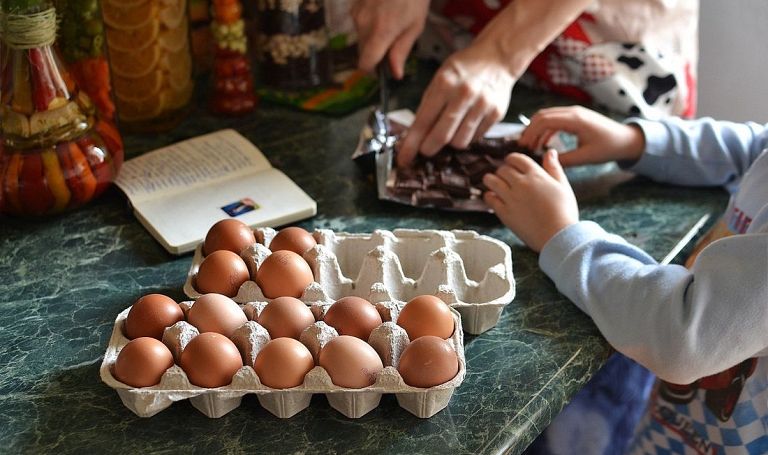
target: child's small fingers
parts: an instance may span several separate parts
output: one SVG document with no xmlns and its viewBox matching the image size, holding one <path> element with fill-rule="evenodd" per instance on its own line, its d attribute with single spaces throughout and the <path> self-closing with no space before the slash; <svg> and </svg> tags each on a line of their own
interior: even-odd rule
<svg viewBox="0 0 768 455">
<path fill-rule="evenodd" d="M 542 135 L 538 137 L 536 142 L 533 148 L 535 150 L 539 150 L 544 149 L 551 138 L 557 131 L 551 130 L 546 130 Z"/>
<path fill-rule="evenodd" d="M 506 165 L 511 167 L 515 169 L 521 173 L 528 173 L 533 171 L 537 165 L 529 156 L 519 153 L 510 153 L 505 157 L 504 161 Z"/>
<path fill-rule="evenodd" d="M 496 175 L 506 182 L 509 187 L 513 187 L 517 185 L 525 176 L 520 171 L 513 167 L 505 165 L 501 165 L 496 171 Z"/>
<path fill-rule="evenodd" d="M 595 151 L 587 145 L 562 154 L 559 157 L 560 164 L 564 167 L 568 167 L 589 164 L 600 162 L 601 160 L 595 156 Z"/>
<path fill-rule="evenodd" d="M 550 175 L 558 181 L 562 183 L 567 183 L 568 181 L 567 177 L 559 161 L 558 153 L 553 149 L 548 149 L 544 157 L 543 163 L 543 167 L 547 172 Z"/>
<path fill-rule="evenodd" d="M 575 115 L 575 109 L 560 109 L 549 111 L 541 111 L 535 114 L 531 120 L 531 123 L 524 133 L 529 129 L 532 129 L 532 133 L 537 137 L 543 136 L 547 130 L 556 131 L 560 130 L 568 132 L 574 132 L 578 127 L 580 121 L 579 117 Z"/>
<path fill-rule="evenodd" d="M 484 175 L 483 182 L 487 188 L 495 193 L 499 198 L 503 200 L 505 196 L 510 193 L 510 185 L 501 177 L 495 174 L 490 173 Z"/>
<path fill-rule="evenodd" d="M 492 191 L 486 191 L 483 195 L 483 200 L 494 212 L 498 214 L 502 212 L 504 207 L 503 201 L 499 198 L 497 194 Z"/>
</svg>

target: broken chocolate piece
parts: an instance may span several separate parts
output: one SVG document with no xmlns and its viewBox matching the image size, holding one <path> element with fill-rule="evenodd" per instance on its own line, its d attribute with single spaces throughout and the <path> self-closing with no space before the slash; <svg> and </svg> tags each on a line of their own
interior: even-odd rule
<svg viewBox="0 0 768 455">
<path fill-rule="evenodd" d="M 415 191 L 423 189 L 424 185 L 422 180 L 417 178 L 402 179 L 399 176 L 395 185 L 394 190 L 398 195 L 404 196 L 408 196 Z"/>
<path fill-rule="evenodd" d="M 446 192 L 438 190 L 422 190 L 415 192 L 412 196 L 413 205 L 422 206 L 447 207 L 453 206 L 453 200 Z"/>
<path fill-rule="evenodd" d="M 443 170 L 438 176 L 437 182 L 436 186 L 450 194 L 452 196 L 462 198 L 467 198 L 470 196 L 469 181 L 468 177 L 464 175 L 453 173 L 447 170 Z"/>
<path fill-rule="evenodd" d="M 465 172 L 469 177 L 470 181 L 474 184 L 480 182 L 485 174 L 495 172 L 497 167 L 490 161 L 488 157 L 484 156 L 481 160 L 479 160 L 472 164 L 465 167 Z"/>
</svg>

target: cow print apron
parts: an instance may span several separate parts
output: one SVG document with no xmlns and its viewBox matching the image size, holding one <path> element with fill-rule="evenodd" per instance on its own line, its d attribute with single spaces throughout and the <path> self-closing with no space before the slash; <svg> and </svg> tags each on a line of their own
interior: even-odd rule
<svg viewBox="0 0 768 455">
<path fill-rule="evenodd" d="M 578 102 L 626 116 L 638 116 L 654 119 L 672 115 L 691 118 L 695 115 L 698 0 L 598 0 L 565 29 L 530 65 L 522 83 L 527 83 L 569 96 Z M 467 46 L 473 38 L 510 0 L 447 0 L 434 3 L 425 32 L 418 41 L 418 55 L 442 60 L 453 51 Z"/>
</svg>

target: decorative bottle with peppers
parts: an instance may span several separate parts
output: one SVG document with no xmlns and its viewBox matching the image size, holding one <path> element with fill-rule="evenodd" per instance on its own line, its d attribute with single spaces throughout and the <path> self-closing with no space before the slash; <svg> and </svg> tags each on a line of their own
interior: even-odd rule
<svg viewBox="0 0 768 455">
<path fill-rule="evenodd" d="M 257 98 L 254 90 L 253 77 L 247 51 L 247 37 L 245 31 L 245 26 L 242 16 L 242 5 L 240 0 L 212 0 L 213 18 L 211 28 L 215 43 L 215 50 L 213 66 L 213 91 L 211 99 L 211 108 L 213 112 L 218 114 L 235 115 L 244 114 L 253 110 L 256 106 Z"/>
<path fill-rule="evenodd" d="M 50 1 L 32 0 L 3 0 L 1 16 L 2 49 L 0 53 L 0 68 L 2 79 L 0 90 L 0 213 L 16 215 L 42 216 L 81 206 L 103 192 L 115 178 L 123 159 L 123 144 L 120 136 L 111 122 L 99 117 L 89 96 L 79 88 L 59 58 L 54 48 L 57 24 L 56 10 Z"/>
<path fill-rule="evenodd" d="M 112 81 L 121 129 L 132 132 L 151 132 L 171 129 L 183 120 L 187 112 L 194 86 L 186 0 L 100 0 L 106 36 Z"/>
</svg>

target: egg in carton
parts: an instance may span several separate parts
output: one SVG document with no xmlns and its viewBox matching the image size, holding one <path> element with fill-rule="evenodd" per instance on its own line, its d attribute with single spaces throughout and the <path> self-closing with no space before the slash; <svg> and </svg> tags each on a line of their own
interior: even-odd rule
<svg viewBox="0 0 768 455">
<path fill-rule="evenodd" d="M 412 229 L 376 230 L 372 233 L 341 233 L 319 228 L 312 234 L 318 244 L 303 255 L 313 272 L 315 280 L 304 292 L 302 299 L 306 301 L 308 293 L 322 291 L 324 300 L 334 300 L 355 293 L 355 289 L 369 289 L 373 283 L 383 283 L 389 294 L 389 300 L 407 301 L 418 294 L 434 294 L 460 313 L 464 331 L 471 334 L 483 333 L 497 324 L 503 308 L 515 298 L 515 283 L 512 268 L 511 251 L 508 245 L 494 238 L 466 230 L 416 230 Z M 271 252 L 268 247 L 277 232 L 271 228 L 257 228 L 256 232 L 257 243 L 240 252 L 253 277 L 261 264 Z M 196 250 L 184 287 L 185 294 L 194 300 L 202 294 L 195 289 L 195 278 L 203 257 L 201 244 Z M 242 284 L 234 300 L 241 303 L 266 299 L 256 282 L 250 279 Z"/>
<path fill-rule="evenodd" d="M 446 341 L 457 354 L 458 372 L 453 378 L 441 384 L 427 388 L 414 387 L 406 384 L 397 368 L 401 354 L 410 341 L 404 329 L 396 324 L 397 317 L 405 302 L 390 299 L 384 283 L 373 283 L 367 298 L 378 310 L 383 322 L 371 332 L 368 342 L 380 357 L 384 367 L 371 386 L 357 389 L 338 386 L 333 383 L 329 374 L 318 362 L 319 352 L 330 340 L 338 336 L 337 331 L 322 320 L 331 303 L 319 287 L 308 288 L 302 301 L 310 306 L 316 321 L 302 332 L 300 340 L 311 352 L 316 364 L 306 375 L 301 385 L 287 389 L 274 389 L 262 384 L 253 367 L 259 352 L 271 340 L 268 331 L 255 320 L 268 303 L 264 301 L 249 302 L 241 306 L 249 321 L 236 329 L 231 338 L 240 351 L 244 366 L 235 373 L 230 384 L 222 387 L 206 388 L 193 385 L 179 363 L 180 356 L 188 343 L 199 334 L 197 329 L 186 321 L 181 321 L 165 329 L 163 341 L 174 356 L 175 364 L 166 370 L 157 386 L 135 388 L 121 382 L 114 376 L 114 366 L 119 352 L 130 340 L 124 335 L 123 327 L 130 308 L 125 309 L 117 316 L 110 341 L 100 369 L 101 380 L 117 391 L 124 405 L 140 417 L 150 417 L 170 406 L 173 402 L 188 399 L 195 408 L 210 418 L 221 417 L 239 406 L 244 395 L 255 394 L 261 406 L 279 418 L 291 417 L 309 406 L 312 395 L 320 393 L 325 395 L 333 408 L 349 418 L 359 418 L 377 407 L 383 393 L 395 394 L 400 406 L 420 418 L 428 418 L 446 407 L 456 387 L 460 385 L 466 373 L 461 316 L 456 310 L 450 309 L 454 322 L 454 332 Z M 180 303 L 186 313 L 194 305 L 194 301 Z"/>
</svg>

